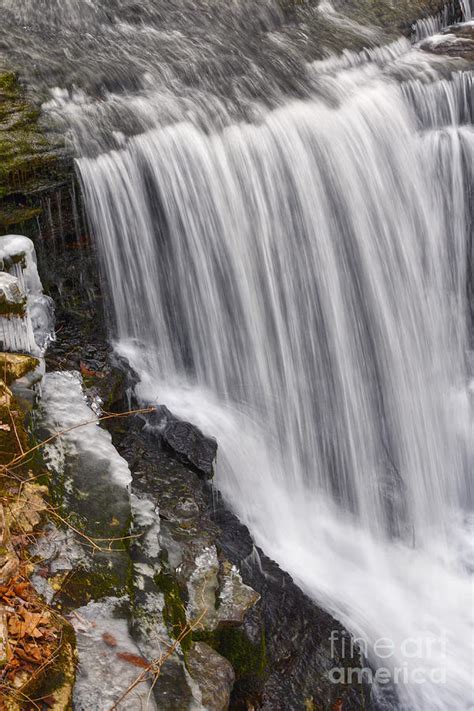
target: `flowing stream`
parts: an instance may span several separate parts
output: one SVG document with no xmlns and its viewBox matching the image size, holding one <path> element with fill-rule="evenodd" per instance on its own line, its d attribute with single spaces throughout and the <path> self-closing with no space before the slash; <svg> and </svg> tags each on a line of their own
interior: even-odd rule
<svg viewBox="0 0 474 711">
<path fill-rule="evenodd" d="M 298 38 L 280 29 L 276 5 L 262 4 L 259 15 L 269 46 L 249 48 L 248 84 L 236 80 L 235 65 L 228 65 L 229 88 L 216 87 L 226 79 L 222 66 L 213 78 L 217 46 L 224 52 L 225 22 L 208 56 L 202 53 L 203 70 L 193 90 L 177 69 L 191 50 L 190 34 L 165 32 L 150 8 L 141 26 L 117 22 L 111 29 L 95 2 L 70 2 L 73 19 L 98 12 L 105 37 L 129 37 L 138 62 L 145 47 L 161 42 L 180 48 L 159 75 L 150 55 L 139 87 L 109 87 L 100 100 L 79 89 L 55 90 L 48 109 L 66 121 L 81 157 L 78 162 L 89 217 L 97 239 L 109 292 L 117 347 L 142 377 L 137 393 L 144 401 L 163 403 L 219 440 L 215 485 L 252 534 L 258 546 L 290 573 L 300 587 L 355 634 L 372 667 L 385 670 L 374 683 L 378 706 L 416 711 L 466 711 L 471 708 L 472 506 L 473 423 L 468 296 L 474 147 L 472 72 L 432 59 L 401 39 L 388 46 L 303 62 L 296 50 Z M 292 56 L 300 58 L 304 79 L 296 86 L 277 86 L 278 67 L 289 76 Z M 441 29 L 443 19 L 417 27 L 416 40 Z M 249 3 L 235 3 L 230 17 L 242 19 Z M 276 67 L 261 59 L 272 44 Z M 193 50 L 209 46 L 198 32 Z M 462 2 L 463 19 L 470 20 L 471 6 Z M 342 15 L 326 12 L 337 28 Z M 262 101 L 268 76 L 268 101 Z"/>
</svg>

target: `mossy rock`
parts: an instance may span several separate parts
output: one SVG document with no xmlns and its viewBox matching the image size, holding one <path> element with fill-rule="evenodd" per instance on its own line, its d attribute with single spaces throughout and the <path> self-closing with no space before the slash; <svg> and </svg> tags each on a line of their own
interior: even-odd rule
<svg viewBox="0 0 474 711">
<path fill-rule="evenodd" d="M 258 642 L 251 641 L 244 630 L 239 627 L 223 627 L 211 632 L 195 630 L 192 635 L 193 641 L 202 641 L 206 643 L 231 663 L 236 675 L 236 681 L 255 679 L 262 679 L 265 675 L 267 665 L 265 635 L 263 628 Z"/>
<path fill-rule="evenodd" d="M 0 353 L 0 373 L 2 376 L 4 381 L 7 385 L 11 385 L 15 381 L 34 371 L 39 365 L 39 360 L 31 356 L 11 353 Z"/>
<path fill-rule="evenodd" d="M 158 589 L 164 596 L 165 604 L 163 612 L 163 619 L 171 638 L 178 639 L 187 624 L 186 613 L 186 604 L 184 600 L 178 583 L 176 579 L 169 571 L 162 569 L 159 574 L 155 576 L 154 581 Z M 185 650 L 189 647 L 191 640 L 188 635 L 181 641 L 181 647 Z"/>
<path fill-rule="evenodd" d="M 235 674 L 231 664 L 224 658 L 204 642 L 194 642 L 186 656 L 186 666 L 188 671 L 198 685 L 201 692 L 201 704 L 209 711 L 226 711 L 229 707 L 230 696 L 235 679 Z"/>
<path fill-rule="evenodd" d="M 66 576 L 60 587 L 62 607 L 68 609 L 83 606 L 93 601 L 97 601 L 107 597 L 120 597 L 128 593 L 127 586 L 128 582 L 120 572 L 116 572 L 114 568 L 103 562 L 91 570 L 79 567 Z"/>
<path fill-rule="evenodd" d="M 55 187 L 64 180 L 64 168 L 61 163 L 64 147 L 62 141 L 55 144 L 46 136 L 41 120 L 41 111 L 28 98 L 16 75 L 11 72 L 0 70 L 0 230 L 26 224 L 37 217 L 41 211 L 39 196 L 42 192 Z"/>
</svg>

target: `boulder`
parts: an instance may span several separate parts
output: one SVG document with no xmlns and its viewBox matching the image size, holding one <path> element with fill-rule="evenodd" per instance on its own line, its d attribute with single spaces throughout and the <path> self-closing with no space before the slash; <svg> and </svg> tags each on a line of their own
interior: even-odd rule
<svg viewBox="0 0 474 711">
<path fill-rule="evenodd" d="M 186 662 L 189 673 L 199 687 L 201 694 L 201 705 L 208 711 L 228 711 L 230 700 L 230 696 L 235 679 L 235 674 L 231 664 L 223 657 L 204 642 L 195 642 L 187 654 Z"/>
<path fill-rule="evenodd" d="M 214 465 L 217 453 L 217 442 L 214 438 L 206 436 L 199 428 L 192 424 L 176 418 L 165 406 L 161 406 L 149 420 L 150 424 L 158 429 L 164 442 L 182 459 L 196 469 L 200 475 L 207 479 L 211 479 L 214 474 Z"/>
<path fill-rule="evenodd" d="M 220 625 L 230 625 L 237 626 L 243 623 L 247 612 L 259 601 L 260 595 L 249 586 L 244 584 L 241 576 L 236 566 L 231 564 L 229 561 L 224 561 L 222 565 L 221 574 L 221 585 L 219 595 L 219 603 L 217 613 L 218 621 Z"/>
</svg>

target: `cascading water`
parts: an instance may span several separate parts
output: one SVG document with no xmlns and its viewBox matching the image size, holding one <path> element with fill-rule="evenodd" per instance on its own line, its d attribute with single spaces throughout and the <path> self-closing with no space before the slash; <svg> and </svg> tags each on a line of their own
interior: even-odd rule
<svg viewBox="0 0 474 711">
<path fill-rule="evenodd" d="M 431 36 L 446 28 L 457 20 L 461 20 L 468 23 L 472 18 L 471 0 L 456 0 L 453 2 L 447 3 L 441 12 L 436 15 L 418 20 L 413 27 L 413 36 L 415 41 L 418 42 Z"/>
<path fill-rule="evenodd" d="M 395 653 L 385 660 L 398 694 L 397 709 L 467 709 L 469 705 L 469 634 L 466 628 L 471 590 L 465 555 L 468 541 L 469 473 L 472 462 L 472 429 L 465 363 L 467 343 L 466 276 L 474 134 L 462 121 L 471 109 L 472 75 L 466 73 L 429 85 L 413 81 L 401 87 L 372 68 L 332 80 L 339 105 L 330 108 L 322 101 L 296 103 L 272 113 L 259 125 L 234 125 L 219 133 L 206 134 L 187 122 L 173 125 L 131 139 L 123 150 L 79 162 L 89 213 L 98 237 L 111 290 L 119 345 L 142 375 L 141 397 L 161 402 L 217 437 L 220 447 L 216 484 L 253 534 L 257 543 L 293 575 L 302 588 L 367 640 L 371 662 L 381 664 L 373 643 L 384 636 L 393 642 Z M 419 639 L 421 659 L 404 652 L 408 639 Z M 419 666 L 425 669 L 424 684 L 415 680 Z M 405 683 L 396 679 L 397 669 L 405 669 Z"/>
<path fill-rule="evenodd" d="M 420 711 L 466 711 L 471 707 L 470 646 L 473 560 L 469 560 L 472 495 L 469 484 L 473 460 L 472 399 L 468 367 L 467 271 L 472 247 L 471 198 L 473 172 L 472 73 L 431 59 L 404 39 L 340 56 L 307 55 L 306 31 L 326 19 L 331 28 L 358 29 L 342 15 L 343 3 L 323 3 L 318 14 L 303 6 L 305 32 L 287 24 L 279 3 L 234 0 L 222 18 L 221 2 L 142 2 L 138 20 L 130 0 L 46 3 L 48 10 L 71 12 L 72 26 L 36 12 L 37 2 L 0 0 L 10 17 L 27 24 L 29 48 L 40 73 L 45 41 L 50 46 L 48 71 L 63 86 L 76 82 L 87 89 L 56 90 L 47 108 L 68 125 L 77 150 L 87 209 L 97 239 L 111 300 L 118 346 L 142 377 L 137 393 L 144 401 L 157 401 L 219 439 L 216 485 L 263 550 L 291 574 L 300 587 L 355 634 L 374 668 L 385 669 L 387 685 L 377 676 L 375 707 Z M 414 28 L 418 40 L 454 19 L 469 19 L 470 3 L 457 1 L 441 16 Z M 382 30 L 366 30 L 367 43 L 374 42 Z M 86 32 L 88 22 L 96 23 L 94 36 Z"/>
</svg>

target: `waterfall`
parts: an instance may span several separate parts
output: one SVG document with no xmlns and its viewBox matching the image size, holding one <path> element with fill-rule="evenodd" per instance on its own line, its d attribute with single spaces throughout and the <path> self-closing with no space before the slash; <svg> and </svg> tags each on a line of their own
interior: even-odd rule
<svg viewBox="0 0 474 711">
<path fill-rule="evenodd" d="M 468 329 L 466 288 L 471 226 L 471 197 L 474 133 L 467 123 L 472 116 L 472 73 L 462 73 L 430 83 L 412 80 L 400 86 L 374 65 L 370 74 L 357 69 L 332 77 L 334 101 L 298 101 L 271 112 L 258 124 L 237 124 L 208 133 L 183 120 L 128 139 L 123 149 L 78 161 L 86 200 L 110 290 L 118 346 L 141 375 L 140 396 L 147 401 L 157 400 L 219 439 L 216 486 L 250 529 L 258 545 L 292 575 L 299 585 L 364 641 L 360 644 L 373 664 L 386 667 L 398 697 L 396 709 L 468 710 L 470 695 L 469 613 L 471 593 L 468 559 L 473 443 L 467 367 Z M 388 659 L 376 652 L 379 638 L 389 638 L 395 649 Z M 406 653 L 406 641 L 419 639 L 424 651 L 420 656 Z M 374 685 L 383 709 L 383 683 Z M 424 683 L 415 680 L 421 666 L 425 671 Z"/>
<path fill-rule="evenodd" d="M 464 23 L 472 20 L 472 13 L 471 0 L 456 0 L 446 4 L 442 11 L 435 15 L 418 20 L 413 26 L 413 41 L 419 42 L 446 29 L 450 25 L 461 19 Z"/>
</svg>

